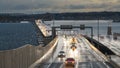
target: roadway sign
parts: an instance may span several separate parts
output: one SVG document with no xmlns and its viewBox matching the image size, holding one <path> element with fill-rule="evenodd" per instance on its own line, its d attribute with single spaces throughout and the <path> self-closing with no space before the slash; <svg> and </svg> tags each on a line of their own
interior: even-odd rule
<svg viewBox="0 0 120 68">
<path fill-rule="evenodd" d="M 74 27 L 71 25 L 61 25 L 60 28 L 63 29 L 72 29 Z"/>
<path fill-rule="evenodd" d="M 83 24 L 81 24 L 80 27 L 81 30 L 84 30 L 85 29 L 85 25 Z"/>
</svg>

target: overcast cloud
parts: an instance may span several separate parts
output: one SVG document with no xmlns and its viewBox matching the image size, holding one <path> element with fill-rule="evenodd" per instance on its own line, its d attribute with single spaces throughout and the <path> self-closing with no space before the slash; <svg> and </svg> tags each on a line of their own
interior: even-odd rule
<svg viewBox="0 0 120 68">
<path fill-rule="evenodd" d="M 12 13 L 10 12 L 15 13 L 36 13 L 51 12 L 85 12 L 100 11 L 120 11 L 120 0 L 0 0 L 0 13 L 5 13 L 9 12 Z"/>
</svg>

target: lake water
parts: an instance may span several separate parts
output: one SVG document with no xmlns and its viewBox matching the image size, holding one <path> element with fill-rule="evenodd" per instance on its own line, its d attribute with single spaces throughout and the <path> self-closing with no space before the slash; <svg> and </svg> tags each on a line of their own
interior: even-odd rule
<svg viewBox="0 0 120 68">
<path fill-rule="evenodd" d="M 35 29 L 31 23 L 0 23 L 0 50 L 7 50 L 17 48 L 22 46 L 26 44 L 38 45 L 37 44 L 37 39 Z"/>
</svg>

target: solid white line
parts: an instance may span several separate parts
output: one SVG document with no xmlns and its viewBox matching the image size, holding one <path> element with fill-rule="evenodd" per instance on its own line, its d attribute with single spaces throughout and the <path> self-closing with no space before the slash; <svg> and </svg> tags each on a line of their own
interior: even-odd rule
<svg viewBox="0 0 120 68">
<path fill-rule="evenodd" d="M 62 64 L 61 64 L 60 68 L 63 68 L 64 63 Z"/>
<path fill-rule="evenodd" d="M 93 68 L 93 65 L 90 61 L 90 67 Z"/>
<path fill-rule="evenodd" d="M 111 68 L 104 62 L 103 63 L 107 68 Z"/>
<path fill-rule="evenodd" d="M 78 68 L 78 60 L 77 60 L 75 68 Z"/>
</svg>

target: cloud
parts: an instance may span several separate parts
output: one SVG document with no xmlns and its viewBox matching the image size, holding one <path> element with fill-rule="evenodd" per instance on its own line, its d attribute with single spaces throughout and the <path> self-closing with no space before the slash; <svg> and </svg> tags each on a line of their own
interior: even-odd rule
<svg viewBox="0 0 120 68">
<path fill-rule="evenodd" d="M 3 12 L 11 12 L 15 13 L 14 12 L 26 13 L 30 12 L 28 13 L 43 12 L 77 12 L 75 11 L 80 12 L 84 12 L 99 11 L 120 11 L 120 10 L 119 6 L 120 8 L 119 2 L 120 4 L 120 0 L 0 0 L 0 10 L 1 14 Z"/>
</svg>

